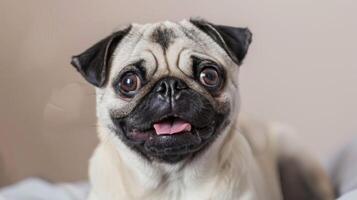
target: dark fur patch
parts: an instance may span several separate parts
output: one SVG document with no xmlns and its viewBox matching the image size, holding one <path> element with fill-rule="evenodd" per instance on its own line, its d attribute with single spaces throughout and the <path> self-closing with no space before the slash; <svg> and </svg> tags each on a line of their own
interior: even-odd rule
<svg viewBox="0 0 357 200">
<path fill-rule="evenodd" d="M 110 69 L 110 60 L 113 53 L 115 49 L 120 42 L 131 30 L 131 25 L 127 28 L 116 32 L 98 42 L 88 49 L 82 53 L 78 55 L 72 57 L 71 63 L 81 74 L 87 81 L 97 87 L 102 87 L 106 84 L 108 77 Z"/>
<path fill-rule="evenodd" d="M 316 181 L 318 179 L 314 175 L 310 170 L 305 168 L 299 161 L 292 158 L 281 158 L 278 163 L 278 168 L 280 176 L 281 187 L 283 195 L 283 200 L 327 200 L 326 195 L 324 194 L 318 189 Z"/>
<path fill-rule="evenodd" d="M 245 57 L 249 46 L 252 40 L 252 33 L 246 28 L 235 27 L 220 25 L 216 25 L 203 20 L 199 20 L 191 19 L 190 22 L 199 29 L 210 37 L 220 46 L 224 49 L 234 62 L 240 65 Z"/>
<path fill-rule="evenodd" d="M 176 37 L 176 36 L 172 30 L 168 28 L 162 27 L 161 26 L 159 27 L 153 31 L 151 38 L 153 42 L 157 43 L 165 50 L 166 50 Z"/>
</svg>

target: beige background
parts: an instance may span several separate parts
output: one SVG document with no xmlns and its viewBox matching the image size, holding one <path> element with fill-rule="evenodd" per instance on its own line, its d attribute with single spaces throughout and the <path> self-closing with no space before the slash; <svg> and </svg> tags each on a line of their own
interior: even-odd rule
<svg viewBox="0 0 357 200">
<path fill-rule="evenodd" d="M 69 64 L 70 56 L 79 52 L 108 34 L 118 25 L 133 22 L 150 22 L 169 19 L 176 20 L 193 16 L 200 16 L 217 23 L 241 26 L 249 26 L 254 34 L 254 41 L 241 72 L 241 84 L 243 100 L 243 111 L 262 119 L 283 121 L 297 128 L 302 139 L 321 158 L 326 158 L 342 144 L 357 134 L 357 68 L 356 64 L 357 56 L 357 3 L 352 0 L 298 0 L 294 1 L 280 0 L 221 0 L 217 1 L 197 0 L 175 0 L 136 1 L 108 0 L 101 1 L 87 0 L 59 0 L 55 1 L 39 0 L 18 1 L 14 0 L 0 0 L 0 179 L 0 185 L 8 184 L 28 176 L 39 176 L 55 181 L 72 181 L 86 177 L 87 161 L 97 141 L 95 136 L 94 91 Z"/>
</svg>

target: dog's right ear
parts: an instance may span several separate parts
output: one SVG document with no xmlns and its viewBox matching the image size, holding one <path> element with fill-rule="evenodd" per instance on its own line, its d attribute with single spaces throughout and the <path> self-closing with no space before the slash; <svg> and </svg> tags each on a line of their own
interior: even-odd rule
<svg viewBox="0 0 357 200">
<path fill-rule="evenodd" d="M 101 87 L 105 85 L 109 71 L 110 59 L 115 49 L 120 41 L 127 35 L 131 28 L 131 25 L 127 28 L 116 32 L 107 37 L 95 44 L 91 47 L 82 53 L 78 55 L 72 57 L 71 63 L 82 75 L 87 81 L 97 87 Z"/>
</svg>

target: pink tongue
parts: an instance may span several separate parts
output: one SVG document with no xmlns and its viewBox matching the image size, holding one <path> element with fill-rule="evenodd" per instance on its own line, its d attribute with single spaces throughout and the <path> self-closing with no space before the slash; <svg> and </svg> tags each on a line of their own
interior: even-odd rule
<svg viewBox="0 0 357 200">
<path fill-rule="evenodd" d="M 157 135 L 168 134 L 176 134 L 185 131 L 191 131 L 191 124 L 190 124 L 185 121 L 178 119 L 176 119 L 172 122 L 163 122 L 155 123 L 154 126 L 155 130 Z"/>
</svg>

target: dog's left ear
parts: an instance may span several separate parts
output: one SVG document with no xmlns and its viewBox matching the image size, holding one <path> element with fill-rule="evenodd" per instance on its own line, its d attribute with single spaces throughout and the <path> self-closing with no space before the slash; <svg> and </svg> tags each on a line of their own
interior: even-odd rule
<svg viewBox="0 0 357 200">
<path fill-rule="evenodd" d="M 109 72 L 110 58 L 119 42 L 123 39 L 126 34 L 130 31 L 131 27 L 118 31 L 103 39 L 82 53 L 78 55 L 72 57 L 71 63 L 82 75 L 87 81 L 97 87 L 102 87 L 106 82 L 107 77 Z"/>
<path fill-rule="evenodd" d="M 252 40 L 252 34 L 248 28 L 243 28 L 235 27 L 220 25 L 216 25 L 203 20 L 198 20 L 192 19 L 189 21 L 198 28 L 209 36 L 223 48 L 235 63 L 239 65 L 241 64 L 248 50 L 248 48 Z"/>
</svg>

